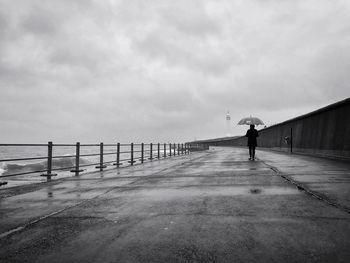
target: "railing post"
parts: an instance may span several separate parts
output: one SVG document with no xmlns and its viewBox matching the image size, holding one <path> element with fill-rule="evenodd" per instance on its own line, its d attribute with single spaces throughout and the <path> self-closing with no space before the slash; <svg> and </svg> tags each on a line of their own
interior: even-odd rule
<svg viewBox="0 0 350 263">
<path fill-rule="evenodd" d="M 127 162 L 131 164 L 129 165 L 133 165 L 136 161 L 134 161 L 134 145 L 132 142 L 131 144 L 130 159 L 131 160 Z"/>
<path fill-rule="evenodd" d="M 144 161 L 144 143 L 141 143 L 141 163 L 145 162 Z"/>
<path fill-rule="evenodd" d="M 108 166 L 104 165 L 103 157 L 104 149 L 102 141 L 100 144 L 100 162 L 99 166 L 94 167 L 97 168 L 101 169 L 100 170 L 100 171 L 104 171 L 102 170 Z"/>
<path fill-rule="evenodd" d="M 173 144 L 169 143 L 169 155 L 171 158 L 172 154 L 172 145 Z"/>
<path fill-rule="evenodd" d="M 52 179 L 51 178 L 52 176 L 56 176 L 58 174 L 52 174 L 52 159 L 53 145 L 52 141 L 49 141 L 48 144 L 48 150 L 47 167 L 47 173 L 45 174 L 40 175 L 42 176 L 46 176 L 48 181 Z"/>
<path fill-rule="evenodd" d="M 80 169 L 80 142 L 77 142 L 76 145 L 76 150 L 75 165 L 75 169 L 70 171 L 70 172 L 74 172 L 76 177 L 77 176 L 78 176 L 80 172 L 81 172 L 84 170 Z"/>
<path fill-rule="evenodd" d="M 149 160 L 153 160 L 153 143 L 150 143 L 150 156 Z"/>
<path fill-rule="evenodd" d="M 181 147 L 181 153 L 183 156 L 184 152 L 184 148 L 183 150 L 184 144 L 182 142 Z"/>
<path fill-rule="evenodd" d="M 47 168 L 48 172 L 47 170 L 48 175 L 51 175 L 52 171 L 52 156 L 53 148 L 53 144 L 52 142 L 48 142 L 48 153 Z"/>
<path fill-rule="evenodd" d="M 120 165 L 121 165 L 120 160 L 120 143 L 117 143 L 117 153 L 116 164 L 115 164 L 117 167 L 118 169 Z"/>
<path fill-rule="evenodd" d="M 174 147 L 173 151 L 174 149 L 174 156 L 176 156 L 176 144 L 174 142 L 173 147 L 174 145 L 173 149 Z"/>
<path fill-rule="evenodd" d="M 119 167 L 120 163 L 120 143 L 117 143 L 117 165 L 116 163 L 117 167 Z"/>
<path fill-rule="evenodd" d="M 167 157 L 166 152 L 166 144 L 164 142 L 164 158 L 166 158 Z"/>
<path fill-rule="evenodd" d="M 50 180 L 52 175 L 52 156 L 53 148 L 53 144 L 50 140 L 50 142 L 48 142 L 48 152 L 47 169 L 47 179 Z"/>
<path fill-rule="evenodd" d="M 104 158 L 103 153 L 103 143 L 100 143 L 100 171 L 104 170 L 103 169 L 102 165 L 103 167 L 103 156 Z"/>
<path fill-rule="evenodd" d="M 178 142 L 177 149 L 178 157 L 180 154 L 180 144 Z"/>
<path fill-rule="evenodd" d="M 157 159 L 160 159 L 160 143 L 158 143 L 157 146 Z"/>
<path fill-rule="evenodd" d="M 132 166 L 134 162 L 134 145 L 135 144 L 131 143 L 131 155 L 130 162 Z"/>
</svg>

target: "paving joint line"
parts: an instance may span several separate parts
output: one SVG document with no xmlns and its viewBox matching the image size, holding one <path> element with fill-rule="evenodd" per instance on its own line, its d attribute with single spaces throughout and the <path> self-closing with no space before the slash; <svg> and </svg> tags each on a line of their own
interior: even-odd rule
<svg viewBox="0 0 350 263">
<path fill-rule="evenodd" d="M 266 165 L 279 176 L 290 183 L 296 186 L 298 190 L 302 191 L 311 196 L 329 205 L 339 209 L 346 213 L 350 214 L 350 210 L 349 208 L 337 203 L 333 202 L 326 198 L 309 189 L 301 183 L 298 182 L 290 178 L 281 171 L 276 167 L 268 164 L 264 161 L 260 159 L 260 161 Z"/>
</svg>

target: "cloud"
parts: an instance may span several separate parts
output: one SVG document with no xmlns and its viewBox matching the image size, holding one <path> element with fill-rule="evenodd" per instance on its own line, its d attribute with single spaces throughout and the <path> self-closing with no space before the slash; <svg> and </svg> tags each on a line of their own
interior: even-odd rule
<svg viewBox="0 0 350 263">
<path fill-rule="evenodd" d="M 57 29 L 57 26 L 53 16 L 54 16 L 54 13 L 49 13 L 46 11 L 40 11 L 39 13 L 37 9 L 35 12 L 36 13 L 32 13 L 24 18 L 21 23 L 21 26 L 28 32 L 38 35 L 53 35 Z"/>
<path fill-rule="evenodd" d="M 204 38 L 210 35 L 215 35 L 219 33 L 221 29 L 221 27 L 219 23 L 209 15 L 205 8 L 205 2 L 201 1 L 177 1 L 173 2 L 169 2 L 166 6 L 162 8 L 160 14 L 162 22 L 166 24 L 169 28 L 173 28 L 177 30 L 187 36 Z"/>
<path fill-rule="evenodd" d="M 184 140 L 225 136 L 225 115 L 227 110 L 231 111 L 233 122 L 248 114 L 257 115 L 270 124 L 290 118 L 349 96 L 347 85 L 350 81 L 348 72 L 350 57 L 349 3 L 345 0 L 335 2 L 310 0 L 304 1 L 212 1 L 117 0 L 107 1 L 26 1 L 6 0 L 1 3 L 0 23 L 0 122 L 3 140 L 17 142 L 45 141 L 49 139 L 67 142 L 78 140 L 95 142 L 99 140 L 109 141 L 154 140 Z M 235 127 L 233 133 L 241 133 L 241 127 Z"/>
</svg>

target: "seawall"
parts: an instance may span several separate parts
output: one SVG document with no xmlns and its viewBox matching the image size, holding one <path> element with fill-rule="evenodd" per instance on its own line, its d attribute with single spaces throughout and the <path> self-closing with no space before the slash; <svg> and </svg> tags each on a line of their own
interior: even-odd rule
<svg viewBox="0 0 350 263">
<path fill-rule="evenodd" d="M 281 151 L 313 155 L 341 159 L 350 160 L 350 98 L 346 99 L 309 113 L 263 129 L 259 131 L 258 146 L 261 147 Z M 246 146 L 246 138 L 243 136 L 231 138 L 214 139 L 198 141 L 195 143 L 204 143 L 213 146 Z"/>
</svg>

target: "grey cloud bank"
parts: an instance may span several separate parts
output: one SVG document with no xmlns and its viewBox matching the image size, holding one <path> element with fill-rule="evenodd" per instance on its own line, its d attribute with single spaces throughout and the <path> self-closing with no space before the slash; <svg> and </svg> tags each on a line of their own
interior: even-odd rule
<svg viewBox="0 0 350 263">
<path fill-rule="evenodd" d="M 350 1 L 344 1 L 192 1 L 55 1 L 32 1 L 0 0 L 0 111 L 1 141 L 6 142 L 44 142 L 50 140 L 61 142 L 95 142 L 101 140 L 111 142 L 187 140 L 220 137 L 226 134 L 225 118 L 226 110 L 230 110 L 233 122 L 249 114 L 260 116 L 267 124 L 273 124 L 326 105 L 349 96 L 350 32 Z M 246 127 L 233 125 L 233 134 L 241 134 Z"/>
</svg>

